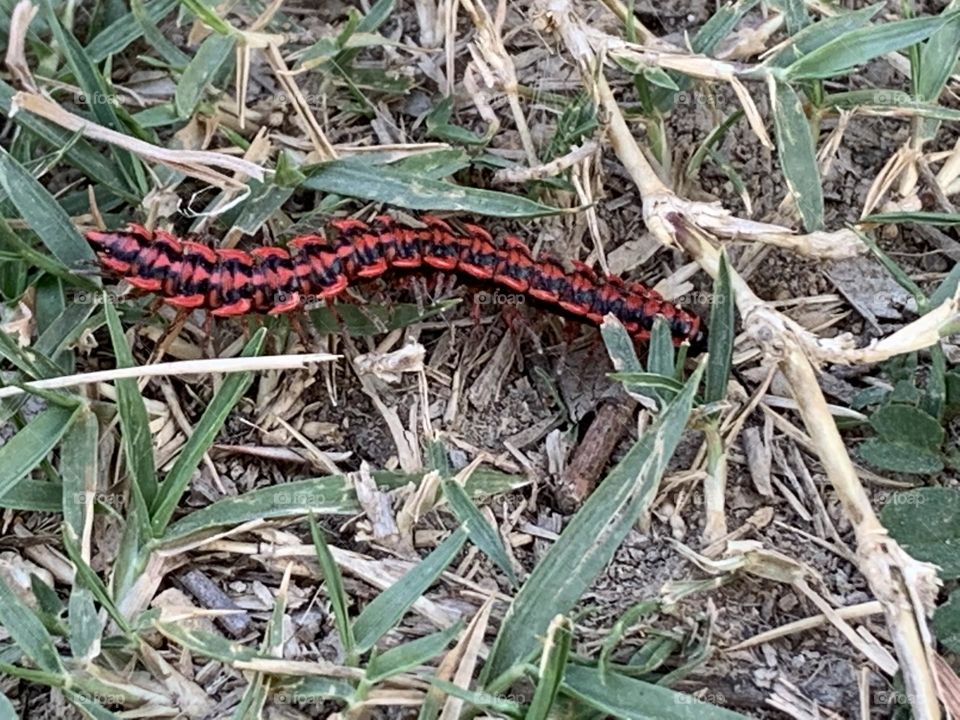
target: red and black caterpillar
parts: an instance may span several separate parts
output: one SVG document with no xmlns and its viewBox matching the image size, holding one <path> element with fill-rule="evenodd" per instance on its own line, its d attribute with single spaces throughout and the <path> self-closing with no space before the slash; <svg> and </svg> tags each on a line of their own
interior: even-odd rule
<svg viewBox="0 0 960 720">
<path fill-rule="evenodd" d="M 535 259 L 526 245 L 513 235 L 496 240 L 478 225 L 464 224 L 457 228 L 429 214 L 418 217 L 421 227 L 409 227 L 384 214 L 367 223 L 352 218 L 332 221 L 333 239 L 318 235 L 299 236 L 283 247 L 260 247 L 249 252 L 233 249 L 214 249 L 200 243 L 182 240 L 162 230 L 150 231 L 136 224 L 114 232 L 90 231 L 85 235 L 105 268 L 138 288 L 158 294 L 175 307 L 207 309 L 220 316 L 260 313 L 278 314 L 297 308 L 305 298 L 332 298 L 357 281 L 375 278 L 392 269 L 410 270 L 427 269 L 461 273 L 473 279 L 489 282 L 528 296 L 564 314 L 598 325 L 608 312 L 617 317 L 635 340 L 648 340 L 655 316 L 661 316 L 668 322 L 675 344 L 690 342 L 692 352 L 704 350 L 706 336 L 699 317 L 665 301 L 658 293 L 638 283 L 627 283 L 617 276 L 599 277 L 589 266 L 575 261 L 567 271 L 558 260 L 548 257 Z"/>
</svg>

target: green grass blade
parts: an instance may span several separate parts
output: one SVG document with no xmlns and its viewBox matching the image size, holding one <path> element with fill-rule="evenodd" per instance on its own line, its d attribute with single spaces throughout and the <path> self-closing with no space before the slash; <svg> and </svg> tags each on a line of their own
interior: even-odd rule
<svg viewBox="0 0 960 720">
<path fill-rule="evenodd" d="M 381 637 L 397 624 L 417 599 L 421 597 L 459 553 L 467 538 L 465 529 L 458 528 L 442 542 L 425 558 L 391 586 L 382 592 L 367 605 L 356 620 L 353 628 L 358 652 L 362 653 L 371 649 Z"/>
<path fill-rule="evenodd" d="M 97 487 L 98 467 L 98 436 L 99 430 L 96 416 L 89 407 L 81 406 L 73 423 L 63 438 L 60 453 L 60 473 L 63 481 L 62 498 L 62 509 L 64 521 L 77 537 L 82 536 L 85 524 L 85 499 L 88 493 L 94 493 Z"/>
<path fill-rule="evenodd" d="M 572 640 L 573 626 L 569 619 L 563 616 L 558 616 L 551 625 L 547 633 L 545 647 L 539 669 L 539 678 L 532 698 L 524 720 L 547 720 L 558 695 L 569 657 Z"/>
<path fill-rule="evenodd" d="M 883 3 L 878 3 L 850 12 L 844 12 L 833 17 L 828 17 L 809 25 L 799 32 L 793 35 L 789 42 L 770 59 L 769 64 L 775 67 L 785 67 L 827 43 L 844 34 L 866 26 L 883 7 Z"/>
<path fill-rule="evenodd" d="M 133 636 L 133 631 L 127 619 L 120 611 L 114 602 L 105 584 L 85 560 L 83 559 L 78 538 L 68 526 L 64 525 L 62 537 L 65 550 L 75 569 L 75 579 L 77 585 L 81 585 L 90 591 L 122 631 L 129 636 Z"/>
<path fill-rule="evenodd" d="M 926 304 L 928 309 L 935 308 L 950 298 L 956 293 L 957 287 L 960 282 L 960 263 L 956 263 L 953 267 L 950 272 L 930 296 Z"/>
<path fill-rule="evenodd" d="M 499 535 L 496 530 L 473 502 L 462 486 L 454 480 L 443 480 L 441 484 L 443 493 L 456 517 L 467 532 L 471 542 L 494 562 L 506 576 L 513 587 L 518 585 L 517 579 Z"/>
<path fill-rule="evenodd" d="M 235 40 L 232 36 L 215 35 L 207 36 L 197 50 L 192 60 L 189 61 L 177 84 L 174 99 L 174 103 L 178 117 L 185 119 L 192 115 L 203 97 L 204 90 L 230 58 L 234 50 Z"/>
<path fill-rule="evenodd" d="M 392 676 L 406 671 L 426 663 L 444 651 L 451 641 L 462 630 L 463 624 L 462 621 L 436 633 L 422 637 L 395 647 L 371 658 L 367 666 L 365 680 L 372 686 Z"/>
<path fill-rule="evenodd" d="M 58 483 L 26 479 L 22 479 L 0 498 L 0 508 L 54 513 L 62 511 L 63 486 Z"/>
<path fill-rule="evenodd" d="M 647 362 L 647 371 L 667 376 L 672 376 L 675 370 L 674 357 L 674 347 L 669 325 L 663 317 L 657 316 L 654 321 L 649 346 Z"/>
<path fill-rule="evenodd" d="M 792 63 L 785 70 L 785 77 L 790 80 L 817 79 L 831 78 L 850 71 L 856 67 L 884 54 L 897 51 L 925 40 L 936 32 L 947 23 L 957 18 L 958 14 L 954 12 L 946 15 L 911 18 L 858 29 L 844 33 Z"/>
<path fill-rule="evenodd" d="M 304 517 L 310 514 L 331 514 L 348 515 L 362 512 L 352 482 L 343 476 L 324 476 L 256 489 L 235 497 L 222 499 L 182 517 L 169 526 L 162 539 L 162 545 L 167 546 L 195 534 L 214 530 L 226 526 L 234 526 L 256 519 L 270 519 L 282 517 Z M 480 469 L 467 482 L 467 493 L 474 498 L 488 497 L 515 490 L 528 484 L 528 479 Z M 403 486 L 408 483 L 419 484 L 423 475 L 385 472 L 374 472 L 374 478 L 379 486 L 389 489 Z"/>
<path fill-rule="evenodd" d="M 110 129 L 123 133 L 127 130 L 120 121 L 114 106 L 115 99 L 111 90 L 94 64 L 87 56 L 73 34 L 63 28 L 54 10 L 51 0 L 40 0 L 41 13 L 51 31 L 59 49 L 87 99 L 87 104 L 98 123 Z M 121 168 L 130 189 L 145 194 L 147 185 L 143 168 L 139 160 L 129 151 L 117 150 L 113 153 Z"/>
<path fill-rule="evenodd" d="M 41 621 L 9 587 L 4 579 L 0 577 L 0 623 L 7 631 L 20 650 L 39 668 L 48 673 L 59 675 L 65 673 L 59 654 L 56 649 L 53 639 L 44 627 Z"/>
<path fill-rule="evenodd" d="M 311 536 L 334 616 L 335 624 L 348 664 L 352 664 L 355 659 L 355 642 L 348 610 L 348 598 L 344 588 L 342 576 L 322 533 L 312 513 L 310 519 Z"/>
<path fill-rule="evenodd" d="M 113 192 L 132 202 L 139 202 L 139 197 L 128 190 L 122 175 L 116 166 L 108 162 L 90 143 L 59 127 L 28 112 L 18 112 L 12 118 L 16 123 L 41 139 L 53 148 L 66 148 L 64 155 L 73 166 L 83 171 L 86 176 L 107 187 Z M 16 91 L 6 83 L 0 80 L 0 114 L 10 117 L 11 101 Z"/>
<path fill-rule="evenodd" d="M 788 84 L 778 81 L 775 84 L 775 96 L 771 98 L 772 102 L 777 148 L 782 170 L 805 227 L 810 232 L 821 229 L 823 225 L 824 205 L 821 182 L 816 157 L 816 150 L 810 127 L 797 94 Z"/>
<path fill-rule="evenodd" d="M 953 0 L 940 15 L 953 15 L 953 20 L 946 23 L 930 36 L 921 49 L 919 54 L 920 68 L 917 80 L 917 95 L 920 100 L 936 102 L 946 83 L 955 68 L 960 50 L 960 15 L 955 14 L 960 7 L 960 0 Z"/>
<path fill-rule="evenodd" d="M 668 393 L 672 395 L 683 390 L 683 383 L 678 381 L 673 377 L 655 373 L 641 372 L 608 373 L 609 378 L 623 383 L 630 392 L 654 391 Z"/>
<path fill-rule="evenodd" d="M 52 406 L 42 412 L 21 429 L 0 448 L 0 467 L 4 469 L 0 475 L 0 499 L 47 457 L 70 427 L 78 412 L 78 408 Z"/>
<path fill-rule="evenodd" d="M 26 222 L 37 235 L 53 256 L 69 271 L 84 263 L 96 262 L 95 254 L 77 232 L 70 218 L 44 187 L 4 149 L 0 146 L 0 185 Z"/>
<path fill-rule="evenodd" d="M 565 675 L 563 687 L 564 692 L 589 705 L 604 714 L 629 720 L 748 720 L 746 716 L 708 703 L 659 685 L 644 682 L 618 674 L 608 673 L 604 679 L 596 669 L 582 666 L 569 666 Z"/>
<path fill-rule="evenodd" d="M 735 307 L 731 284 L 728 259 L 725 250 L 721 254 L 719 270 L 714 286 L 710 316 L 710 332 L 708 340 L 708 361 L 705 378 L 704 402 L 708 404 L 725 399 L 732 363 L 732 355 L 735 336 Z"/>
<path fill-rule="evenodd" d="M 879 213 L 870 215 L 860 220 L 861 224 L 875 223 L 880 224 L 895 224 L 908 222 L 944 226 L 953 226 L 960 225 L 960 213 L 954 213 L 923 211 L 903 211 L 899 212 Z"/>
<path fill-rule="evenodd" d="M 301 187 L 344 196 L 376 201 L 412 210 L 459 211 L 480 215 L 509 218 L 529 218 L 556 214 L 563 211 L 530 200 L 524 197 L 495 191 L 460 186 L 447 182 L 429 179 L 410 173 L 386 167 L 372 167 L 353 160 L 337 160 L 302 169 L 307 178 Z"/>
<path fill-rule="evenodd" d="M 206 507 L 184 516 L 169 526 L 162 539 L 164 545 L 178 541 L 197 533 L 221 527 L 238 525 L 257 518 L 268 519 L 283 517 L 305 516 L 311 514 L 350 514 L 362 511 L 350 484 L 344 476 L 330 476 L 304 480 L 256 489 L 238 496 L 219 500 Z"/>
<path fill-rule="evenodd" d="M 181 4 L 218 34 L 230 36 L 239 37 L 239 32 L 229 23 L 221 18 L 213 7 L 208 5 L 202 0 L 181 0 Z"/>
<path fill-rule="evenodd" d="M 155 537 L 162 536 L 174 513 L 181 497 L 201 459 L 213 443 L 224 424 L 228 415 L 249 387 L 253 380 L 253 373 L 246 372 L 229 375 L 211 401 L 157 493 L 151 512 L 151 523 Z M 266 338 L 266 328 L 261 328 L 250 339 L 241 353 L 241 357 L 253 357 L 261 354 Z"/>
<path fill-rule="evenodd" d="M 120 379 L 115 382 L 117 393 L 117 404 L 127 468 L 134 490 L 134 497 L 142 500 L 144 511 L 154 500 L 159 492 L 153 452 L 153 442 L 145 405 L 136 379 Z M 104 294 L 104 310 L 118 369 L 134 367 L 135 362 L 123 332 L 118 315 L 109 297 Z M 144 514 L 138 518 L 143 523 Z"/>
<path fill-rule="evenodd" d="M 84 662 L 90 661 L 100 653 L 100 646 L 101 634 L 103 629 L 94 604 L 93 594 L 85 587 L 78 585 L 73 586 L 69 600 L 69 643 L 74 659 Z"/>
<path fill-rule="evenodd" d="M 482 676 L 482 680 L 487 687 L 537 649 L 539 640 L 555 615 L 568 613 L 610 560 L 636 520 L 654 498 L 667 464 L 681 438 L 704 368 L 702 364 L 692 375 L 682 391 L 664 411 L 657 422 L 642 437 L 590 496 L 528 578 L 514 599 L 501 627 Z"/>
<path fill-rule="evenodd" d="M 233 720 L 246 720 L 250 718 L 263 718 L 263 711 L 268 695 L 268 681 L 264 673 L 254 673 L 232 715 Z"/>
<path fill-rule="evenodd" d="M 109 56 L 120 52 L 142 35 L 142 27 L 133 13 L 129 13 L 110 24 L 91 39 L 83 50 L 92 63 L 100 63 Z M 155 0 L 145 5 L 146 17 L 153 23 L 157 24 L 179 4 L 177 0 Z"/>
<path fill-rule="evenodd" d="M 184 67 L 190 62 L 190 57 L 185 54 L 173 43 L 164 36 L 157 26 L 155 21 L 151 18 L 142 0 L 130 0 L 131 11 L 140 27 L 144 40 L 170 65 L 174 67 Z"/>
<path fill-rule="evenodd" d="M 644 370 L 637 356 L 633 340 L 619 321 L 605 319 L 601 326 L 601 334 L 612 363 L 617 372 L 628 373 L 642 373 Z"/>
<path fill-rule="evenodd" d="M 691 42 L 691 46 L 694 52 L 699 54 L 712 55 L 721 42 L 730 34 L 743 17 L 749 11 L 757 4 L 757 0 L 737 0 L 737 2 L 720 6 L 698 31 Z"/>
</svg>

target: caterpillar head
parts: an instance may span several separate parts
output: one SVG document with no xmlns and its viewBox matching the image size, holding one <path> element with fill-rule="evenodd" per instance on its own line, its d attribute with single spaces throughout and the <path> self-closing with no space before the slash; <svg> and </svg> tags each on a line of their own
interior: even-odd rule
<svg viewBox="0 0 960 720">
<path fill-rule="evenodd" d="M 86 239 L 105 268 L 119 274 L 124 274 L 128 272 L 141 249 L 141 241 L 149 238 L 150 232 L 138 225 L 130 225 L 124 230 L 110 232 L 91 230 L 85 234 Z"/>
</svg>

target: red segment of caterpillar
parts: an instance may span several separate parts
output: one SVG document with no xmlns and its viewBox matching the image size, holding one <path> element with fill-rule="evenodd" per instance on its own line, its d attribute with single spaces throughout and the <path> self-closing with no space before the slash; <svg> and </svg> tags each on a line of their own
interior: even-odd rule
<svg viewBox="0 0 960 720">
<path fill-rule="evenodd" d="M 160 295 L 167 303 L 184 308 L 204 308 L 218 317 L 256 313 L 277 314 L 293 310 L 306 300 L 333 298 L 355 282 L 375 278 L 392 269 L 452 271 L 523 294 L 557 311 L 597 326 L 608 312 L 616 316 L 635 340 L 648 340 L 655 316 L 662 316 L 669 324 L 675 344 L 689 342 L 694 353 L 705 348 L 705 332 L 698 316 L 665 301 L 658 293 L 638 283 L 627 283 L 617 276 L 599 277 L 589 266 L 576 261 L 569 271 L 553 257 L 533 258 L 527 246 L 513 235 L 496 240 L 483 228 L 469 223 L 457 229 L 430 214 L 421 216 L 419 229 L 403 225 L 385 214 L 368 223 L 353 219 L 331 221 L 332 239 L 316 234 L 291 239 L 287 247 L 260 247 L 250 252 L 214 248 L 180 239 L 164 231 L 151 232 L 136 224 L 114 232 L 89 231 L 86 236 L 105 269 L 141 289 Z"/>
</svg>

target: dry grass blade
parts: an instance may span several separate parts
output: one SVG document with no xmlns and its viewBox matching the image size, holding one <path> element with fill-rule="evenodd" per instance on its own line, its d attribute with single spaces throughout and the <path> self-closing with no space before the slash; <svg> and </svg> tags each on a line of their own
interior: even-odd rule
<svg viewBox="0 0 960 720">
<path fill-rule="evenodd" d="M 187 361 L 180 361 L 78 374 L 28 382 L 22 387 L 12 387 L 0 388 L 0 398 L 16 396 L 27 392 L 31 389 L 40 390 L 61 388 L 105 382 L 128 378 L 162 377 L 217 373 L 236 373 L 263 370 L 300 369 L 312 363 L 329 362 L 339 359 L 340 356 L 323 353 L 300 355 L 281 355 L 252 358 L 233 358 Z"/>
<path fill-rule="evenodd" d="M 14 96 L 11 106 L 11 113 L 22 111 L 30 112 L 72 132 L 77 132 L 88 138 L 108 143 L 132 152 L 146 160 L 159 163 L 222 189 L 241 189 L 246 186 L 241 182 L 211 168 L 222 168 L 260 181 L 264 180 L 266 171 L 257 165 L 222 153 L 211 151 L 169 150 L 117 132 L 94 123 L 70 112 L 53 102 L 36 93 L 20 92 Z"/>
</svg>

